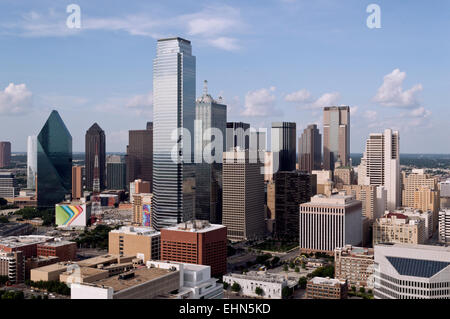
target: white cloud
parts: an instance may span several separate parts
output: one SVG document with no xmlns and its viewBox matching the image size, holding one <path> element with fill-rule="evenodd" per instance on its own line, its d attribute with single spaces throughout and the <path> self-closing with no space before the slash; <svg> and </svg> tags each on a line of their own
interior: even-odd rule
<svg viewBox="0 0 450 319">
<path fill-rule="evenodd" d="M 285 101 L 290 102 L 302 103 L 310 101 L 311 95 L 311 94 L 308 90 L 304 89 L 301 89 L 301 90 L 291 93 L 285 96 Z"/>
<path fill-rule="evenodd" d="M 314 102 L 311 105 L 312 108 L 322 108 L 328 106 L 332 106 L 337 105 L 338 101 L 340 100 L 341 96 L 339 92 L 333 92 L 331 93 L 325 93 Z"/>
<path fill-rule="evenodd" d="M 26 84 L 18 84 L 10 83 L 4 90 L 0 90 L 0 114 L 5 115 L 17 115 L 22 114 L 26 112 L 31 108 L 32 104 L 32 93 L 27 89 Z"/>
<path fill-rule="evenodd" d="M 248 92 L 245 97 L 245 102 L 244 109 L 241 113 L 242 116 L 256 116 L 260 117 L 278 115 L 282 113 L 275 108 L 275 102 L 276 98 L 273 94 L 275 87 L 271 87 L 268 89 L 264 88 L 257 90 Z"/>
<path fill-rule="evenodd" d="M 128 108 L 132 108 L 136 109 L 138 108 L 149 109 L 153 107 L 153 96 L 152 92 L 147 93 L 149 94 L 140 95 L 136 95 L 128 99 L 127 103 L 124 105 Z"/>
<path fill-rule="evenodd" d="M 143 116 L 147 118 L 151 119 L 153 115 L 153 101 L 152 92 L 145 94 L 141 94 L 128 97 L 112 97 L 107 99 L 103 102 L 98 104 L 93 109 L 98 112 L 113 112 L 119 114 L 129 115 L 139 117 Z"/>
<path fill-rule="evenodd" d="M 241 47 L 237 44 L 238 40 L 234 38 L 222 37 L 218 37 L 218 38 L 207 40 L 208 43 L 215 47 L 229 51 L 235 51 L 239 49 Z"/>
<path fill-rule="evenodd" d="M 366 111 L 365 111 L 363 115 L 364 117 L 365 118 L 371 121 L 372 121 L 376 120 L 377 116 L 377 112 L 372 110 L 368 110 Z"/>
<path fill-rule="evenodd" d="M 384 81 L 373 100 L 383 106 L 390 107 L 402 107 L 411 108 L 416 107 L 420 104 L 418 98 L 418 93 L 423 90 L 422 84 L 418 84 L 414 86 L 410 89 L 405 91 L 403 89 L 403 83 L 406 77 L 406 73 L 402 72 L 398 69 L 396 69 L 391 73 L 384 77 Z"/>
<path fill-rule="evenodd" d="M 423 107 L 418 107 L 420 108 L 413 109 L 409 114 L 410 117 L 419 118 L 426 118 L 430 116 L 432 114 L 431 111 L 428 110 Z"/>
</svg>

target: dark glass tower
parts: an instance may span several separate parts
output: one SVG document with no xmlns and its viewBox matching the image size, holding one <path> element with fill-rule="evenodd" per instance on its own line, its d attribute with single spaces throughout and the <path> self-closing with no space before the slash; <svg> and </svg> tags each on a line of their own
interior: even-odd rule
<svg viewBox="0 0 450 319">
<path fill-rule="evenodd" d="M 273 165 L 274 171 L 292 171 L 296 169 L 296 123 L 292 122 L 273 122 L 272 125 L 272 141 Z"/>
<path fill-rule="evenodd" d="M 127 174 L 126 172 L 127 187 L 129 187 L 129 183 L 137 179 L 141 179 L 150 183 L 151 190 L 152 192 L 153 168 L 153 122 L 148 122 L 145 130 L 129 130 L 129 144 L 127 147 L 126 166 Z"/>
<path fill-rule="evenodd" d="M 55 204 L 64 200 L 66 194 L 71 194 L 72 170 L 72 138 L 68 130 L 58 112 L 54 110 L 51 114 L 37 137 L 37 195 L 38 207 L 43 208 L 53 208 Z"/>
<path fill-rule="evenodd" d="M 321 143 L 321 135 L 318 130 L 317 125 L 313 124 L 308 126 L 303 132 L 299 140 L 298 149 L 299 154 L 298 155 L 299 170 L 308 172 L 309 173 L 314 170 L 321 170 L 321 154 L 322 150 Z"/>
<path fill-rule="evenodd" d="M 223 153 L 225 150 L 225 144 L 223 140 L 225 136 L 227 121 L 227 109 L 226 105 L 220 103 L 221 99 L 217 101 L 212 98 L 207 91 L 206 81 L 203 95 L 196 102 L 196 130 L 195 135 L 196 169 L 195 214 L 195 219 L 206 220 L 216 224 L 222 224 L 222 167 Z M 205 154 L 211 154 L 211 159 L 203 158 Z M 213 144 L 219 147 L 212 149 L 208 148 Z M 218 136 L 220 131 L 221 139 Z"/>
<path fill-rule="evenodd" d="M 85 182 L 86 189 L 92 191 L 93 189 L 95 165 L 95 158 L 98 154 L 98 166 L 100 191 L 101 190 L 105 189 L 105 182 L 106 148 L 105 133 L 97 123 L 94 123 L 87 131 L 85 137 L 85 170 L 86 178 Z"/>
<path fill-rule="evenodd" d="M 241 122 L 228 122 L 226 125 L 226 143 L 226 151 L 232 151 L 236 148 L 240 148 L 242 150 L 248 150 L 250 147 L 250 124 Z"/>
</svg>

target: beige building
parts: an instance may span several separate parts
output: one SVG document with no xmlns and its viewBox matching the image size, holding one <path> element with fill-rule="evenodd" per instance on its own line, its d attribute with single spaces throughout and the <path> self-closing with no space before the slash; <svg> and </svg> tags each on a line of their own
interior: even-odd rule
<svg viewBox="0 0 450 319">
<path fill-rule="evenodd" d="M 308 281 L 306 289 L 306 299 L 347 299 L 348 293 L 348 285 L 346 281 L 342 281 L 338 279 L 334 279 L 319 277 L 314 277 Z"/>
<path fill-rule="evenodd" d="M 353 184 L 354 174 L 353 169 L 350 167 L 339 167 L 334 170 L 334 180 L 335 186 L 338 190 L 342 190 L 344 185 L 349 185 Z"/>
<path fill-rule="evenodd" d="M 328 196 L 330 196 L 334 187 L 333 176 L 333 172 L 330 170 L 313 170 L 311 174 L 316 176 L 316 180 L 317 186 L 316 193 L 318 194 L 322 194 Z"/>
<path fill-rule="evenodd" d="M 245 240 L 264 237 L 265 233 L 264 196 L 264 178 L 262 166 L 258 161 L 251 163 L 248 150 L 242 151 L 236 148 L 233 152 L 223 152 L 223 207 L 222 224 L 227 227 L 227 235 L 228 239 L 236 241 Z"/>
<path fill-rule="evenodd" d="M 386 209 L 386 191 L 383 187 L 370 185 L 344 185 L 342 190 L 344 191 L 346 195 L 353 195 L 358 200 L 362 202 L 362 214 L 366 217 L 371 221 L 383 216 Z"/>
<path fill-rule="evenodd" d="M 331 107 L 324 107 L 323 126 L 323 165 L 324 169 L 330 170 L 334 169 L 334 164 L 339 158 L 343 166 L 349 165 L 350 155 L 350 106 L 333 106 Z"/>
<path fill-rule="evenodd" d="M 66 271 L 62 272 L 59 277 L 59 281 L 69 284 L 76 283 L 91 283 L 103 279 L 108 278 L 109 274 L 108 270 L 95 268 L 85 267 L 69 267 Z"/>
<path fill-rule="evenodd" d="M 54 264 L 53 264 L 42 267 L 31 269 L 30 274 L 30 279 L 35 282 L 42 281 L 59 281 L 59 276 L 67 270 L 69 266 L 76 267 L 74 262 L 59 262 Z"/>
<path fill-rule="evenodd" d="M 142 255 L 144 262 L 151 260 L 160 260 L 160 240 L 161 234 L 150 227 L 142 227 L 124 226 L 119 229 L 113 230 L 109 232 L 109 239 L 108 252 L 113 255 L 128 256 L 133 256 Z"/>
<path fill-rule="evenodd" d="M 400 213 L 388 213 L 383 217 L 378 219 L 374 222 L 373 229 L 373 245 L 385 243 L 417 244 L 424 244 L 426 236 L 425 223 L 423 219 L 416 217 L 409 217 Z"/>
<path fill-rule="evenodd" d="M 373 283 L 374 263 L 374 250 L 371 248 L 354 247 L 350 245 L 347 245 L 342 248 L 336 248 L 334 257 L 335 265 L 335 278 L 343 281 L 347 281 L 350 286 L 361 287 L 366 287 L 373 288 L 374 282 Z"/>
<path fill-rule="evenodd" d="M 272 180 L 266 184 L 267 190 L 267 215 L 266 217 L 270 219 L 275 220 L 276 216 L 275 213 L 275 184 Z"/>
<path fill-rule="evenodd" d="M 437 178 L 431 176 L 425 173 L 424 169 L 415 169 L 407 177 L 405 172 L 402 172 L 402 206 L 426 211 L 431 210 L 433 213 L 433 231 L 438 227 L 438 216 L 440 208 L 440 192 Z"/>
</svg>

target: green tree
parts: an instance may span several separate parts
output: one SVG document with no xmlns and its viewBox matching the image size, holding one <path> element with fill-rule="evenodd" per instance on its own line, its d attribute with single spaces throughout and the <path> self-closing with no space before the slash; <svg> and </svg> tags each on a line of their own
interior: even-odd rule
<svg viewBox="0 0 450 319">
<path fill-rule="evenodd" d="M 4 198 L 0 198 L 0 206 L 6 206 L 8 203 L 9 202 L 5 199 Z"/>
<path fill-rule="evenodd" d="M 289 269 L 287 264 L 284 264 L 283 269 L 286 273 Z"/>
<path fill-rule="evenodd" d="M 279 263 L 280 259 L 278 256 L 275 256 L 271 261 L 271 266 L 274 267 Z"/>
<path fill-rule="evenodd" d="M 285 286 L 284 288 L 283 286 L 282 292 L 282 296 L 283 298 L 287 298 L 291 296 L 292 295 L 292 291 L 293 290 L 289 289 L 289 287 Z"/>
<path fill-rule="evenodd" d="M 300 271 L 299 267 L 295 267 L 295 272 L 299 273 Z"/>
<path fill-rule="evenodd" d="M 0 285 L 3 285 L 7 283 L 9 279 L 9 277 L 4 275 L 0 276 Z"/>
<path fill-rule="evenodd" d="M 236 282 L 235 281 L 231 287 L 231 290 L 234 292 L 239 292 L 241 290 L 241 286 Z"/>
<path fill-rule="evenodd" d="M 352 286 L 351 289 L 353 292 L 356 292 L 356 287 L 354 286 Z"/>
<path fill-rule="evenodd" d="M 305 277 L 301 277 L 299 280 L 299 288 L 302 289 L 306 289 L 307 283 L 307 278 Z"/>
<path fill-rule="evenodd" d="M 0 223 L 9 223 L 9 219 L 5 216 L 0 216 Z"/>
<path fill-rule="evenodd" d="M 229 285 L 227 282 L 223 282 L 223 289 L 227 290 L 229 286 Z"/>
<path fill-rule="evenodd" d="M 365 294 L 365 292 L 366 292 L 364 287 L 360 287 L 359 292 L 363 294 Z"/>
<path fill-rule="evenodd" d="M 296 268 L 295 267 L 295 265 L 293 261 L 292 260 L 289 264 L 289 267 L 292 269 Z"/>
<path fill-rule="evenodd" d="M 259 287 L 256 287 L 255 289 L 255 293 L 260 296 L 264 295 L 263 294 L 263 289 Z"/>
</svg>

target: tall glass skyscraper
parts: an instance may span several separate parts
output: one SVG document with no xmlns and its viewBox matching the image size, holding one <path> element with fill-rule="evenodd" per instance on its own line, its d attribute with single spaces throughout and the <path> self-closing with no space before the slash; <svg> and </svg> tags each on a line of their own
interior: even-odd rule
<svg viewBox="0 0 450 319">
<path fill-rule="evenodd" d="M 37 137 L 35 136 L 30 136 L 28 137 L 27 146 L 27 188 L 31 190 L 35 190 L 36 188 L 37 166 Z"/>
<path fill-rule="evenodd" d="M 195 143 L 196 171 L 195 219 L 207 220 L 214 224 L 222 224 L 222 168 L 223 154 L 226 146 L 224 141 L 226 132 L 227 120 L 226 105 L 220 103 L 221 99 L 216 102 L 207 91 L 206 80 L 203 94 L 196 102 L 196 120 Z M 204 158 L 204 154 L 211 155 L 211 161 Z M 210 149 L 213 143 L 218 148 Z M 222 139 L 217 136 L 220 132 Z M 217 129 L 216 133 L 210 129 Z"/>
<path fill-rule="evenodd" d="M 45 208 L 53 208 L 55 204 L 64 200 L 66 194 L 71 193 L 72 171 L 72 138 L 58 112 L 54 110 L 51 114 L 37 137 L 37 195 L 38 207 Z"/>
<path fill-rule="evenodd" d="M 100 190 L 105 189 L 106 175 L 106 140 L 105 133 L 97 123 L 94 123 L 87 131 L 85 137 L 85 170 L 86 178 L 85 183 L 86 189 L 91 191 L 93 190 L 94 180 L 96 178 L 95 173 L 95 168 L 96 156 L 98 159 L 98 175 Z"/>
<path fill-rule="evenodd" d="M 323 139 L 323 168 L 326 170 L 334 170 L 334 168 L 336 161 L 340 160 L 343 166 L 348 166 L 350 163 L 350 106 L 332 106 L 334 107 L 324 107 L 323 130 L 324 134 Z"/>
<path fill-rule="evenodd" d="M 296 122 L 272 122 L 272 128 L 271 132 L 272 138 L 271 143 L 272 147 L 273 159 L 274 171 L 292 171 L 296 169 Z"/>
<path fill-rule="evenodd" d="M 196 60 L 192 53 L 192 49 L 190 41 L 178 37 L 158 40 L 156 57 L 153 66 L 153 108 L 154 112 L 153 151 L 153 205 L 152 224 L 157 229 L 179 223 L 193 218 L 194 214 L 195 176 L 195 167 L 193 161 L 193 149 L 196 79 Z"/>
</svg>

